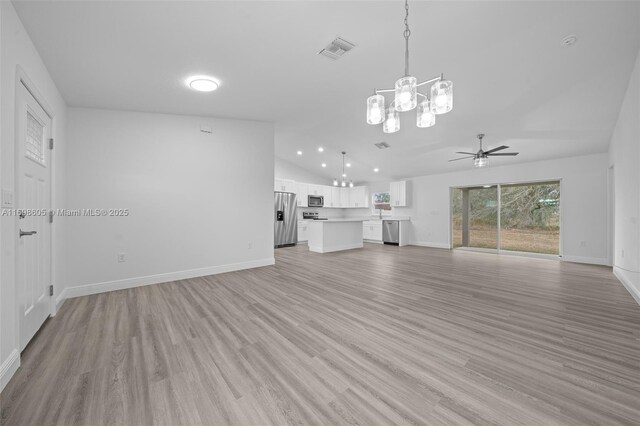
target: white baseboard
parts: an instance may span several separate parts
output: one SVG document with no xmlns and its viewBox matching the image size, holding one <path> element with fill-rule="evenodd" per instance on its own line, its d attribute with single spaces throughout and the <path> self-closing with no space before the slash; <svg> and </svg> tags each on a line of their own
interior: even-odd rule
<svg viewBox="0 0 640 426">
<path fill-rule="evenodd" d="M 18 369 L 20 365 L 20 353 L 18 349 L 14 349 L 7 358 L 0 366 L 0 393 L 8 383 Z"/>
<path fill-rule="evenodd" d="M 584 257 L 580 256 L 562 256 L 562 260 L 566 262 L 583 263 L 587 264 L 602 265 L 609 266 L 609 260 L 605 258 Z"/>
<path fill-rule="evenodd" d="M 355 249 L 359 248 L 363 248 L 363 243 L 362 242 L 353 244 L 324 247 L 309 246 L 309 250 L 313 252 L 320 253 L 326 253 L 345 250 Z"/>
<path fill-rule="evenodd" d="M 640 272 L 631 272 L 616 266 L 613 266 L 613 273 L 637 302 L 640 306 Z"/>
<path fill-rule="evenodd" d="M 450 245 L 443 243 L 428 242 L 418 241 L 413 241 L 410 245 L 425 247 L 437 248 L 444 249 L 450 249 Z"/>
<path fill-rule="evenodd" d="M 67 295 L 67 289 L 65 288 L 56 298 L 55 302 L 56 306 L 56 311 L 57 313 L 66 300 L 68 296 Z"/>
<path fill-rule="evenodd" d="M 69 287 L 65 288 L 55 303 L 63 303 L 62 297 L 67 298 L 71 298 L 112 291 L 133 288 L 143 286 L 199 277 L 253 268 L 267 266 L 275 264 L 275 258 L 267 258 L 257 260 L 217 266 L 167 273 L 132 278 L 77 286 Z"/>
</svg>

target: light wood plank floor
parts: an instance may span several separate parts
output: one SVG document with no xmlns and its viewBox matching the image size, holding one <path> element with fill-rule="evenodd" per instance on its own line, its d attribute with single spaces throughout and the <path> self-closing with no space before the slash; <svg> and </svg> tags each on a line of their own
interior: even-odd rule
<svg viewBox="0 0 640 426">
<path fill-rule="evenodd" d="M 22 366 L 1 395 L 1 424 L 256 424 L 426 424 L 640 424 L 640 308 L 607 268 L 553 261 L 413 247 L 366 245 L 364 249 L 325 255 L 309 253 L 306 246 L 276 250 L 276 266 L 71 299 L 66 302 L 55 319 L 50 319 L 23 354 Z"/>
</svg>

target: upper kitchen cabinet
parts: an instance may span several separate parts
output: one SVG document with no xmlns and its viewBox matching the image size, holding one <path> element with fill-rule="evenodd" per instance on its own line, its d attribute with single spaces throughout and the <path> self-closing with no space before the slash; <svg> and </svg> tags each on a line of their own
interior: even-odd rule
<svg viewBox="0 0 640 426">
<path fill-rule="evenodd" d="M 350 188 L 349 195 L 349 207 L 356 208 L 365 208 L 369 206 L 369 194 L 368 187 L 361 186 L 357 187 Z"/>
<path fill-rule="evenodd" d="M 324 196 L 324 188 L 322 185 L 308 184 L 308 195 L 320 196 Z"/>
<path fill-rule="evenodd" d="M 297 206 L 300 207 L 308 207 L 308 187 L 309 185 L 305 183 L 296 183 L 295 186 L 296 198 Z"/>
<path fill-rule="evenodd" d="M 351 188 L 343 187 L 339 188 L 339 192 L 340 206 L 344 208 L 349 207 L 350 191 Z"/>
<path fill-rule="evenodd" d="M 290 192 L 295 193 L 296 191 L 296 185 L 294 181 L 293 180 L 289 180 L 276 178 L 275 180 L 274 189 L 275 191 L 284 192 Z"/>
<path fill-rule="evenodd" d="M 404 207 L 408 206 L 407 191 L 407 181 L 400 181 L 396 182 L 390 182 L 390 202 L 392 207 Z"/>
<path fill-rule="evenodd" d="M 331 207 L 338 208 L 343 207 L 343 205 L 341 201 L 341 192 L 339 187 L 330 187 L 330 196 L 329 198 L 325 197 L 325 207 Z"/>
<path fill-rule="evenodd" d="M 275 191 L 286 192 L 291 192 L 297 194 L 296 203 L 298 207 L 308 207 L 308 196 L 324 196 L 324 208 L 367 208 L 370 204 L 368 187 L 364 186 L 350 187 L 340 187 L 325 185 L 310 184 L 298 182 L 291 180 L 275 178 Z"/>
</svg>

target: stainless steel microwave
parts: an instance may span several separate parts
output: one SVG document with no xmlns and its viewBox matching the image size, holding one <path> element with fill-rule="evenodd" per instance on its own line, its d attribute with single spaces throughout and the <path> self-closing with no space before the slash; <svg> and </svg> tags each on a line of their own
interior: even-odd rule
<svg viewBox="0 0 640 426">
<path fill-rule="evenodd" d="M 309 195 L 308 198 L 308 207 L 323 207 L 324 203 L 324 197 L 322 196 Z"/>
</svg>

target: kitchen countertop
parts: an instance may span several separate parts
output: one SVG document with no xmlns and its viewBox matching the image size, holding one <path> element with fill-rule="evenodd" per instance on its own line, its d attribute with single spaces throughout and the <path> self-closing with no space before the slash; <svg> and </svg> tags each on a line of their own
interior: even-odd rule
<svg viewBox="0 0 640 426">
<path fill-rule="evenodd" d="M 341 222 L 339 223 L 346 222 L 361 222 L 365 221 L 363 219 L 355 218 L 330 218 L 326 220 L 310 220 L 310 222 L 319 223 L 332 223 Z"/>
<path fill-rule="evenodd" d="M 304 219 L 298 220 L 298 222 L 355 222 L 374 221 L 389 220 L 408 221 L 412 220 L 407 216 L 401 216 L 395 217 L 383 217 L 383 219 L 379 219 L 378 217 L 358 217 L 336 218 L 330 218 L 326 220 L 322 220 Z"/>
<path fill-rule="evenodd" d="M 384 216 L 381 220 L 378 216 L 374 216 L 372 217 L 367 217 L 362 219 L 362 220 L 367 221 L 380 221 L 389 220 L 406 221 L 410 221 L 411 219 L 410 217 L 406 216 Z"/>
</svg>

